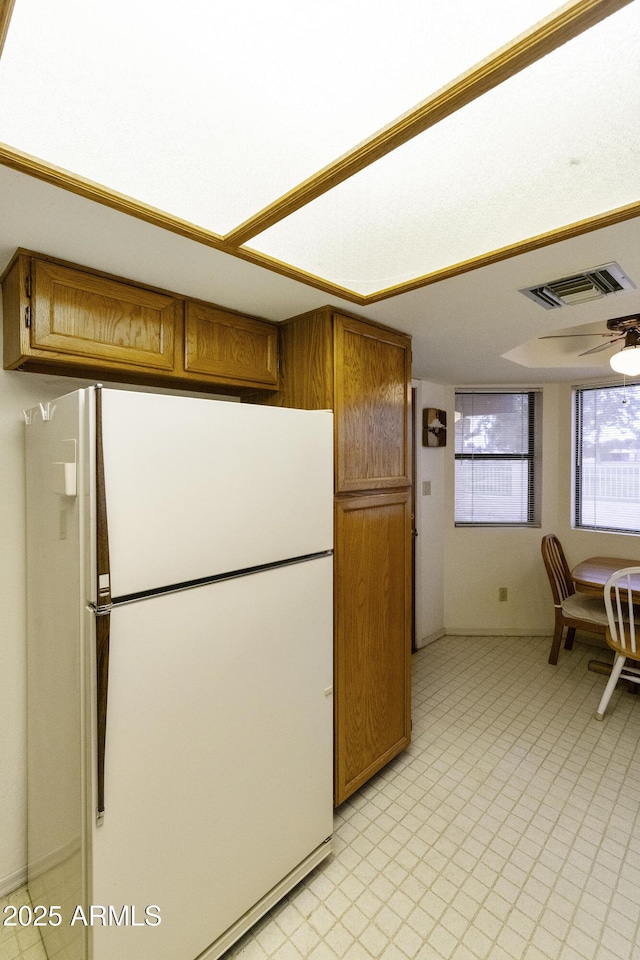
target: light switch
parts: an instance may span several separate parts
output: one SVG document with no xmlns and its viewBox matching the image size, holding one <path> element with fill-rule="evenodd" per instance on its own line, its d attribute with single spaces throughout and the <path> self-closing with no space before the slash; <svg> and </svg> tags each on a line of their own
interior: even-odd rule
<svg viewBox="0 0 640 960">
<path fill-rule="evenodd" d="M 431 481 L 422 481 L 422 495 L 425 496 L 431 495 Z"/>
</svg>

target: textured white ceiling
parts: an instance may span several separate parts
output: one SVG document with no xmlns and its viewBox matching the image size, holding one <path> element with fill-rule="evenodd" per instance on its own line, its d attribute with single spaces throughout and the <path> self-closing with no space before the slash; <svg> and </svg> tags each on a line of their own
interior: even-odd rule
<svg viewBox="0 0 640 960">
<path fill-rule="evenodd" d="M 0 141 L 221 236 L 276 199 L 556 10 L 555 0 L 495 0 L 403 1 L 401 11 L 389 0 L 275 0 L 267 5 L 259 0 L 187 0 L 178 8 L 167 0 L 17 0 L 0 65 Z M 368 295 L 637 199 L 640 96 L 640 7 L 634 2 L 250 241 L 249 247 L 356 293 Z"/>
<path fill-rule="evenodd" d="M 530 26 L 556 9 L 555 1 L 403 0 L 402 9 L 387 0 L 328 0 L 324 2 L 187 0 L 178 7 L 156 0 L 17 0 L 0 63 L 0 142 L 222 235 Z M 365 294 L 630 202 L 638 202 L 638 30 L 640 0 L 635 1 L 514 78 L 249 242 L 251 246 Z M 273 272 L 171 232 L 11 169 L 0 165 L 0 270 L 18 245 L 277 320 L 329 302 L 406 331 L 414 337 L 414 375 L 446 383 L 515 383 L 600 375 L 608 371 L 606 355 L 598 354 L 585 366 L 560 340 L 555 358 L 537 352 L 529 366 L 510 352 L 543 334 L 640 310 L 639 290 L 561 311 L 545 311 L 519 294 L 519 289 L 616 259 L 640 283 L 640 233 L 637 220 L 622 222 L 365 306 Z"/>
<path fill-rule="evenodd" d="M 515 4 L 510 0 L 448 0 L 447 4 L 412 0 L 348 0 L 181 0 L 55 0 L 17 0 L 0 67 L 0 140 L 222 235 L 558 7 L 556 0 L 532 0 Z"/>
<path fill-rule="evenodd" d="M 525 70 L 248 242 L 248 246 L 366 295 L 523 240 L 639 199 L 640 176 L 640 6 L 631 5 Z"/>
</svg>

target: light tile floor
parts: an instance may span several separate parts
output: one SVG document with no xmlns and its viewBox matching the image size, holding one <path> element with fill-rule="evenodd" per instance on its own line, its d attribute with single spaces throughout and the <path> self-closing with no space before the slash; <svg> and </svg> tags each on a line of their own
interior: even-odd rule
<svg viewBox="0 0 640 960">
<path fill-rule="evenodd" d="M 47 960 L 38 928 L 31 926 L 4 926 L 6 921 L 14 922 L 14 911 L 8 908 L 14 907 L 18 910 L 23 907 L 30 911 L 31 905 L 27 889 L 23 887 L 8 896 L 0 899 L 0 960 Z M 29 914 L 24 913 L 25 921 Z M 17 918 L 15 922 L 19 923 Z"/>
<path fill-rule="evenodd" d="M 608 659 L 607 652 L 577 643 L 571 653 L 562 650 L 558 667 L 547 665 L 550 640 L 543 638 L 465 638 L 443 638 L 413 656 L 413 741 L 410 748 L 336 811 L 334 853 L 227 953 L 224 960 L 335 960 L 407 960 L 640 960 L 640 698 L 618 689 L 603 724 L 592 719 L 606 679 L 586 670 L 590 658 Z M 44 958 L 33 940 L 23 946 L 0 929 L 0 960 Z"/>
<path fill-rule="evenodd" d="M 589 659 L 610 659 L 607 651 L 576 643 L 573 652 L 562 651 L 558 667 L 548 666 L 549 638 L 443 638 L 413 656 L 413 741 L 411 747 L 337 810 L 333 859 L 314 872 L 230 951 L 227 959 L 321 960 L 382 958 L 388 960 L 633 960 L 640 957 L 640 700 L 620 688 L 603 723 L 592 719 L 606 679 L 586 670 Z"/>
</svg>

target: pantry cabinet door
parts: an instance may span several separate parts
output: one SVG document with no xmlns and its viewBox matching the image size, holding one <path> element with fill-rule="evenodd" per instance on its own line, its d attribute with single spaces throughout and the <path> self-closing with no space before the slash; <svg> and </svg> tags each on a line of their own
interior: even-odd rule
<svg viewBox="0 0 640 960">
<path fill-rule="evenodd" d="M 411 484 L 410 427 L 410 397 L 411 357 L 410 338 L 354 319 L 335 315 L 334 320 L 335 351 L 334 356 L 337 493 L 375 489 L 407 487 Z"/>
<path fill-rule="evenodd" d="M 335 732 L 335 800 L 338 805 L 406 747 L 410 741 L 411 547 L 410 492 L 402 492 L 340 498 L 336 503 L 335 526 L 335 621 Z"/>
</svg>

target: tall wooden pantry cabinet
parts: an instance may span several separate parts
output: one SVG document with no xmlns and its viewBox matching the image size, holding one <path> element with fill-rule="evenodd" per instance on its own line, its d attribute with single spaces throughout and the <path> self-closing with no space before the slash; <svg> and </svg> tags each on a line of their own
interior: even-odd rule
<svg viewBox="0 0 640 960">
<path fill-rule="evenodd" d="M 410 338 L 394 330 L 327 308 L 287 320 L 280 328 L 281 390 L 267 398 L 254 398 L 260 402 L 311 409 L 333 409 L 335 422 L 335 804 L 340 804 L 409 744 L 411 732 L 410 701 L 411 561 Z"/>
</svg>

